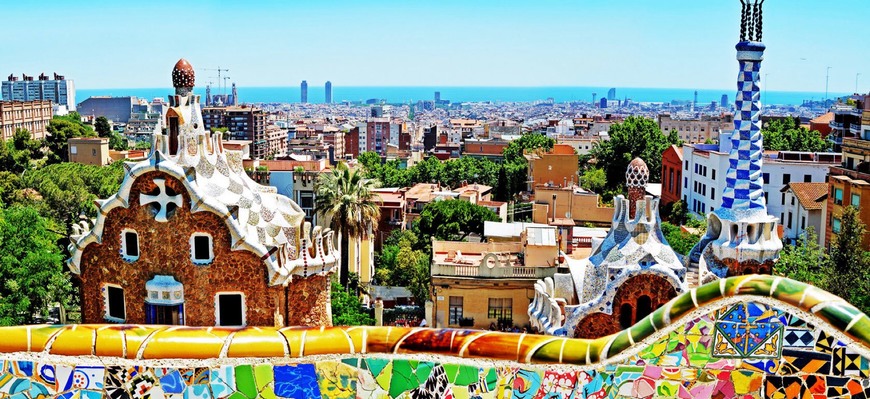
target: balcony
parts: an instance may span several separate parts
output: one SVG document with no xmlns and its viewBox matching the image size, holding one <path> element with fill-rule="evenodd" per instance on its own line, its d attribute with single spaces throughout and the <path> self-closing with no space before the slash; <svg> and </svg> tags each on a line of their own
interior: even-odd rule
<svg viewBox="0 0 870 399">
<path fill-rule="evenodd" d="M 857 150 L 870 151 L 870 140 L 865 140 L 858 138 L 845 137 L 847 138 L 843 138 L 842 145 L 844 147 L 844 151 L 851 152 L 848 150 Z"/>
<path fill-rule="evenodd" d="M 503 266 L 489 267 L 485 266 L 453 264 L 436 264 L 432 265 L 431 272 L 431 276 L 448 277 L 485 278 L 494 278 L 541 279 L 555 275 L 556 267 Z"/>
<path fill-rule="evenodd" d="M 850 125 L 849 131 L 854 134 L 860 135 L 862 126 L 859 124 L 853 124 L 855 123 L 851 124 Z"/>
<path fill-rule="evenodd" d="M 859 172 L 854 170 L 848 169 L 841 167 L 831 167 L 829 170 L 829 176 L 845 176 L 853 180 L 861 180 L 870 181 L 870 174 L 866 173 Z"/>
<path fill-rule="evenodd" d="M 843 128 L 843 123 L 834 121 L 831 121 L 829 124 L 832 129 L 838 129 L 842 130 Z"/>
</svg>

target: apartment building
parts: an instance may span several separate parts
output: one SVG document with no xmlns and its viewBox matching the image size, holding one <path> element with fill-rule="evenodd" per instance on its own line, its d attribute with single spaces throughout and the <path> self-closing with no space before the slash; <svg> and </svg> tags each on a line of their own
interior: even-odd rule
<svg viewBox="0 0 870 399">
<path fill-rule="evenodd" d="M 734 129 L 733 114 L 726 113 L 716 116 L 703 116 L 699 118 L 677 118 L 673 117 L 669 114 L 662 114 L 658 115 L 658 123 L 660 128 L 666 135 L 673 131 L 677 131 L 680 139 L 687 143 L 703 143 L 709 140 L 713 140 L 717 139 L 720 131 L 729 131 Z"/>
<path fill-rule="evenodd" d="M 32 139 L 41 139 L 45 137 L 47 132 L 47 127 L 52 117 L 52 105 L 51 101 L 45 100 L 33 100 L 31 101 L 0 101 L 0 138 L 7 140 L 11 139 L 17 129 L 25 129 L 30 131 Z"/>
<path fill-rule="evenodd" d="M 829 185 L 829 193 L 826 208 L 825 244 L 830 245 L 835 235 L 840 233 L 842 225 L 842 213 L 845 207 L 850 206 L 858 208 L 860 220 L 866 225 L 870 225 L 870 95 L 853 96 L 854 105 L 837 104 L 833 107 L 834 119 L 831 123 L 832 131 L 831 135 L 839 142 L 842 152 L 842 164 L 831 167 L 828 181 Z M 870 244 L 870 239 L 867 234 L 863 241 L 866 248 Z"/>
<path fill-rule="evenodd" d="M 67 80 L 65 76 L 54 73 L 52 78 L 42 72 L 35 81 L 33 76 L 23 75 L 20 80 L 14 75 L 10 74 L 7 79 L 0 84 L 0 93 L 2 93 L 2 99 L 6 101 L 21 101 L 25 102 L 37 100 L 46 101 L 65 106 L 70 111 L 76 111 L 76 105 L 75 86 L 73 80 Z"/>
</svg>

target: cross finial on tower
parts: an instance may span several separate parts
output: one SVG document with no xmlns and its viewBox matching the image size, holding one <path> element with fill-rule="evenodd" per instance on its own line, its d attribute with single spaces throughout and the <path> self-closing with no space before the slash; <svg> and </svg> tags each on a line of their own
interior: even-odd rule
<svg viewBox="0 0 870 399">
<path fill-rule="evenodd" d="M 740 0 L 741 4 L 741 18 L 740 41 L 753 41 L 760 42 L 762 39 L 762 8 L 764 0 Z"/>
</svg>

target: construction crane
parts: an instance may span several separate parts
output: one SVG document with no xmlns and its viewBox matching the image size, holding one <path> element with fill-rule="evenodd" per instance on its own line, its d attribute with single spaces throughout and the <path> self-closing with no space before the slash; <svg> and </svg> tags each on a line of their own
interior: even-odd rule
<svg viewBox="0 0 870 399">
<path fill-rule="evenodd" d="M 210 71 L 217 71 L 217 76 L 219 86 L 220 84 L 222 79 L 221 75 L 223 72 L 227 72 L 230 70 L 228 69 L 223 69 L 219 66 L 216 68 L 203 68 L 203 70 Z M 226 90 L 225 84 L 222 89 L 222 93 L 220 94 L 225 94 L 225 88 Z"/>
</svg>

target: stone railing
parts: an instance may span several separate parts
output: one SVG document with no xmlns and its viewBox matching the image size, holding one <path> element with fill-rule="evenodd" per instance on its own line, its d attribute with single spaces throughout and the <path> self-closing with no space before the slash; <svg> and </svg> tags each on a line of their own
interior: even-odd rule
<svg viewBox="0 0 870 399">
<path fill-rule="evenodd" d="M 431 270 L 432 276 L 463 277 L 504 278 L 517 278 L 540 279 L 553 276 L 557 268 L 553 267 L 517 266 L 498 266 L 492 267 L 473 265 L 447 264 L 433 264 Z"/>
</svg>

